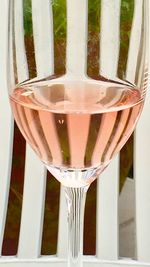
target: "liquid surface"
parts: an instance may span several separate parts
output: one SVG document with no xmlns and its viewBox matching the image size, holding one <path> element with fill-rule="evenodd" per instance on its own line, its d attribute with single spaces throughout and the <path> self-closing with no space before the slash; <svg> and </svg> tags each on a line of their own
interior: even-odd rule
<svg viewBox="0 0 150 267">
<path fill-rule="evenodd" d="M 85 81 L 79 82 L 76 81 L 72 82 L 66 81 L 57 83 L 53 80 L 48 82 L 30 83 L 16 87 L 10 97 L 11 104 L 16 121 L 24 137 L 55 177 L 60 181 L 67 179 L 64 173 L 69 171 L 71 175 L 70 179 L 76 180 L 76 170 L 80 171 L 89 182 L 106 167 L 112 158 L 123 146 L 133 131 L 138 118 L 142 110 L 143 104 L 139 90 L 128 86 L 116 83 L 98 82 Z"/>
</svg>

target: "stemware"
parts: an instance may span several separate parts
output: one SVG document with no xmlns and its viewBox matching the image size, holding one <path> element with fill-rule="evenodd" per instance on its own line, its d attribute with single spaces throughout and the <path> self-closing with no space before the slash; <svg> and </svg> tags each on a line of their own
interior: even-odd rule
<svg viewBox="0 0 150 267">
<path fill-rule="evenodd" d="M 83 222 L 86 193 L 92 181 L 96 179 L 108 165 L 114 156 L 118 153 L 133 131 L 142 110 L 147 87 L 148 71 L 148 0 L 123 1 L 113 0 L 90 1 L 84 0 L 60 0 L 56 1 L 40 0 L 9 0 L 8 85 L 11 106 L 17 125 L 25 138 L 46 167 L 64 187 L 67 201 L 69 238 L 68 247 L 68 267 L 82 267 L 83 233 Z"/>
</svg>

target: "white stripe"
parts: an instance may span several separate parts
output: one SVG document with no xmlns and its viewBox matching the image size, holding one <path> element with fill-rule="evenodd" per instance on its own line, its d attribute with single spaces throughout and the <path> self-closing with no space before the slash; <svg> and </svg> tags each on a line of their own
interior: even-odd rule
<svg viewBox="0 0 150 267">
<path fill-rule="evenodd" d="M 40 257 L 39 259 L 35 260 L 23 260 L 21 261 L 19 260 L 15 257 L 7 257 L 2 257 L 0 260 L 0 267 L 4 267 L 8 266 L 13 267 L 19 266 L 20 267 L 41 267 L 45 266 L 50 267 L 56 266 L 54 267 L 65 267 L 68 265 L 67 264 L 66 260 L 62 259 L 58 259 L 57 257 L 53 256 L 51 257 Z M 99 260 L 95 257 L 89 256 L 85 256 L 87 257 L 83 257 L 83 267 L 120 267 L 118 266 L 125 267 L 139 267 L 150 266 L 150 264 L 147 264 L 143 262 L 139 263 L 136 261 L 129 259 L 121 259 L 117 261 L 107 261 Z"/>
<path fill-rule="evenodd" d="M 86 70 L 86 58 L 87 48 L 86 50 L 87 40 L 87 0 L 79 1 L 81 0 L 74 0 L 72 1 L 68 0 L 67 3 L 67 57 L 66 61 L 67 73 L 67 77 L 71 76 L 75 77 L 84 75 Z M 66 217 L 67 219 L 66 203 L 63 189 L 61 187 L 60 202 L 59 220 L 58 239 L 58 244 L 57 253 L 59 257 L 67 257 L 67 224 Z M 79 10 L 82 10 L 82 17 Z"/>
<path fill-rule="evenodd" d="M 43 224 L 44 207 L 46 180 L 46 173 L 44 168 L 41 162 L 33 152 L 29 146 L 27 146 L 26 153 L 26 158 L 25 179 L 24 183 L 23 202 L 22 213 L 20 233 L 19 239 L 18 256 L 20 258 L 36 258 L 40 255 L 41 249 L 41 244 Z"/>
<path fill-rule="evenodd" d="M 54 73 L 54 58 L 53 37 L 53 27 L 52 8 L 50 4 L 52 2 L 49 0 L 32 0 L 32 12 L 33 30 L 34 42 L 35 52 L 35 56 L 37 72 L 37 76 L 40 77 L 44 78 Z"/>
<path fill-rule="evenodd" d="M 96 254 L 99 259 L 101 258 L 110 260 L 114 260 L 118 259 L 118 206 L 119 170 L 119 155 L 111 163 L 109 167 L 100 176 L 98 180 L 97 193 L 97 213 L 96 236 Z M 119 53 L 120 41 L 120 13 L 121 1 L 119 0 L 115 1 L 105 0 L 101 0 L 101 14 L 100 37 L 100 74 L 108 78 L 112 79 L 116 77 L 117 73 Z"/>
<path fill-rule="evenodd" d="M 8 1 L 3 1 L 3 6 L 0 10 L 0 23 L 1 27 L 0 34 L 0 91 L 1 89 L 0 96 L 0 103 L 1 101 L 0 110 L 0 151 L 1 149 L 0 158 L 0 214 L 0 255 L 2 246 L 4 230 L 5 226 L 5 222 L 7 210 L 8 197 L 10 181 L 11 169 L 12 148 L 13 142 L 13 123 L 12 116 L 8 99 L 7 76 L 7 63 L 6 59 L 7 57 L 8 29 L 7 31 L 8 23 Z"/>
<path fill-rule="evenodd" d="M 67 55 L 66 62 L 67 74 L 73 76 L 84 76 L 86 71 L 87 57 L 87 29 L 88 25 L 87 21 L 88 11 L 88 1 L 86 0 L 71 0 L 73 1 L 67 0 Z"/>
<path fill-rule="evenodd" d="M 96 254 L 98 259 L 117 260 L 118 258 L 119 247 L 118 240 L 118 202 L 119 180 L 119 157 L 117 156 L 110 164 L 108 168 L 102 174 L 98 179 L 97 190 L 97 211 L 96 234 Z"/>
<path fill-rule="evenodd" d="M 101 28 L 100 35 L 100 74 L 105 77 L 113 79 L 117 76 L 118 62 L 119 57 L 120 37 L 120 11 L 121 1 L 119 0 L 114 1 L 106 0 L 102 0 L 101 3 L 101 21 L 100 30 Z"/>
<path fill-rule="evenodd" d="M 138 12 L 142 10 L 142 1 L 140 0 L 136 0 L 135 8 L 134 13 L 132 26 L 131 31 L 129 47 L 128 57 L 127 61 L 126 76 L 126 80 L 131 82 L 134 83 L 135 83 L 135 78 L 137 66 L 137 62 L 138 58 L 140 44 L 141 38 L 141 33 L 142 27 L 141 29 L 142 19 L 142 12 Z"/>
<path fill-rule="evenodd" d="M 149 156 L 150 138 L 149 107 L 150 95 L 148 91 L 145 107 L 135 132 L 134 145 L 134 171 L 135 187 L 136 209 L 136 250 L 137 258 L 141 261 L 146 261 L 150 262 L 150 255 L 149 251 L 150 243 L 150 214 L 150 197 L 149 190 L 150 186 L 149 171 L 149 167 L 150 163 Z M 148 35 L 144 33 L 142 26 L 146 26 L 144 21 L 146 17 L 143 17 L 143 3 L 146 3 L 146 1 L 136 0 L 132 27 L 131 31 L 129 51 L 128 55 L 127 68 L 126 79 L 131 82 L 135 83 L 140 87 L 141 91 L 145 89 L 141 87 L 144 72 L 146 71 L 146 66 L 147 60 L 144 55 L 148 56 L 147 55 L 149 47 L 145 52 L 141 50 L 146 48 L 144 43 Z M 141 62 L 138 62 L 138 56 L 141 55 Z M 144 47 L 140 47 L 141 41 L 143 41 Z"/>
<path fill-rule="evenodd" d="M 25 176 L 24 188 L 23 197 L 23 203 L 21 220 L 21 224 L 19 240 L 18 251 L 18 258 L 35 258 L 40 255 L 42 235 L 43 224 L 44 208 L 45 195 L 46 177 L 46 172 L 44 167 L 31 149 L 27 145 L 26 153 Z M 19 80 L 27 78 L 27 69 L 21 69 L 21 75 L 19 78 Z M 20 55 L 24 60 L 26 51 L 22 49 Z M 43 75 L 43 73 L 40 73 L 40 68 L 39 66 L 41 62 L 37 62 L 37 67 L 39 75 Z M 45 61 L 45 70 L 46 66 L 49 71 L 49 67 Z M 22 12 L 19 10 L 17 10 L 16 14 Z M 20 4 L 17 8 L 23 8 Z M 18 39 L 20 43 L 24 43 L 20 40 Z M 41 11 L 42 13 L 42 9 L 38 9 Z M 40 53 L 39 49 L 37 53 Z M 30 236 L 30 242 L 28 241 Z M 47 54 L 49 52 L 46 50 Z M 22 34 L 22 38 L 24 37 Z M 17 31 L 17 24 L 16 29 Z M 20 60 L 22 63 L 21 59 Z"/>
<path fill-rule="evenodd" d="M 149 153 L 150 143 L 150 123 L 149 119 L 150 109 L 149 102 L 150 104 L 150 93 L 148 90 L 145 106 L 136 130 L 135 135 L 135 143 L 134 148 L 135 146 L 134 157 L 134 170 L 135 175 L 134 175 L 136 187 L 136 227 L 137 249 L 137 256 L 140 261 L 146 261 L 150 262 L 150 255 L 149 251 L 150 245 L 150 189 L 150 157 Z"/>
<path fill-rule="evenodd" d="M 25 51 L 24 34 L 23 15 L 23 0 L 15 0 L 14 3 L 14 20 L 15 26 L 14 24 L 15 40 L 15 46 L 16 60 L 17 72 L 18 82 L 24 81 L 24 80 L 28 79 L 28 73 L 27 60 Z"/>
</svg>

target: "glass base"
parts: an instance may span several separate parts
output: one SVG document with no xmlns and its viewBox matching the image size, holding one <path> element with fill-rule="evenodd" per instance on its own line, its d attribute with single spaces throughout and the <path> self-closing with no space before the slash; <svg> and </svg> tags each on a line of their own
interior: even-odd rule
<svg viewBox="0 0 150 267">
<path fill-rule="evenodd" d="M 63 185 L 67 187 L 72 187 L 76 188 L 79 187 L 83 187 L 91 184 L 100 174 L 104 169 L 106 166 L 104 168 L 104 164 L 103 166 L 92 167 L 83 169 L 69 169 L 61 167 L 51 166 L 53 165 L 47 166 L 46 164 L 46 167 L 55 178 Z"/>
</svg>

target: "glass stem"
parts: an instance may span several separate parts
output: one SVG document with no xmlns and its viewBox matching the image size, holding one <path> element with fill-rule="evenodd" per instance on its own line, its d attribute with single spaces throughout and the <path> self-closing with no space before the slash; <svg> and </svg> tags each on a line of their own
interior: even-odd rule
<svg viewBox="0 0 150 267">
<path fill-rule="evenodd" d="M 68 216 L 68 267 L 82 267 L 83 243 L 83 229 L 84 215 L 85 205 L 86 195 L 88 188 L 88 186 L 84 187 L 78 188 L 65 187 L 65 193 L 67 202 Z"/>
</svg>

